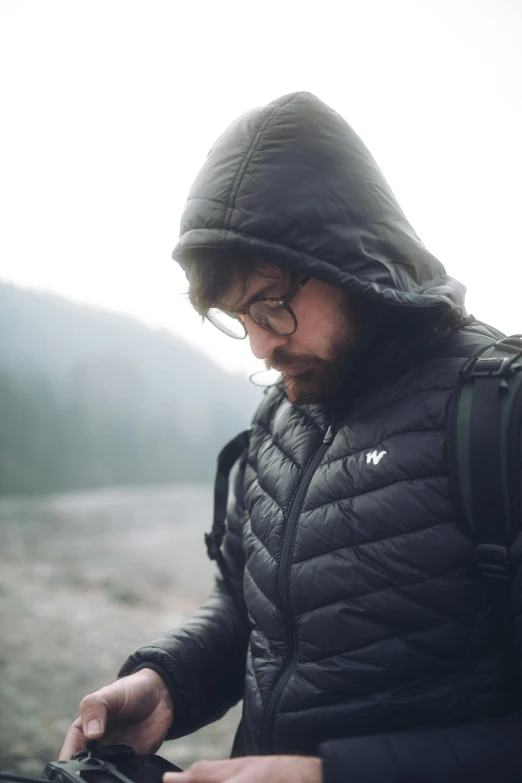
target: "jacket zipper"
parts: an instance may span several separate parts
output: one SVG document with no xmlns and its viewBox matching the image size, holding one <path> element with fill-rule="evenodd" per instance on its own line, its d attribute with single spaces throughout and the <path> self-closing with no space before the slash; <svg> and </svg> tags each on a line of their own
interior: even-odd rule
<svg viewBox="0 0 522 783">
<path fill-rule="evenodd" d="M 289 591 L 290 574 L 292 555 L 298 520 L 301 512 L 305 497 L 314 474 L 333 439 L 333 427 L 330 425 L 319 447 L 307 464 L 290 506 L 283 536 L 279 569 L 279 591 L 283 613 L 290 631 L 290 654 L 284 668 L 272 687 L 264 714 L 261 742 L 262 753 L 267 754 L 272 753 L 273 739 L 273 728 L 276 708 L 283 691 L 296 667 L 298 656 L 298 639 L 296 623 L 291 611 Z"/>
</svg>

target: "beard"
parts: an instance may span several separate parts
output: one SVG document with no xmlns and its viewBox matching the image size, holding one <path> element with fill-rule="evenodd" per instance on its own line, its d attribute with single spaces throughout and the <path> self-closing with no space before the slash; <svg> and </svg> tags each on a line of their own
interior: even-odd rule
<svg viewBox="0 0 522 783">
<path fill-rule="evenodd" d="M 287 398 L 293 405 L 326 404 L 332 400 L 348 378 L 353 368 L 357 354 L 357 347 L 356 331 L 353 320 L 353 310 L 349 313 L 343 309 L 336 322 L 329 351 L 331 358 L 327 360 L 307 354 L 290 353 L 281 348 L 276 348 L 265 363 L 266 369 L 274 369 L 282 373 L 285 382 Z M 285 374 L 285 369 L 292 370 L 290 375 Z M 298 370 L 303 366 L 303 372 Z"/>
</svg>

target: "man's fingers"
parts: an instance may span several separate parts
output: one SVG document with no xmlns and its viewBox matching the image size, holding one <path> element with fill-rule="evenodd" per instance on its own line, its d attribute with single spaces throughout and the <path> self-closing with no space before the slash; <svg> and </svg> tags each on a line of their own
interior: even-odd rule
<svg viewBox="0 0 522 783">
<path fill-rule="evenodd" d="M 221 761 L 210 761 L 198 762 L 182 773 L 165 773 L 163 777 L 163 783 L 271 783 L 322 783 L 323 779 L 321 758 L 315 757 L 287 756 L 274 756 L 245 757 Z"/>
<path fill-rule="evenodd" d="M 93 693 L 89 694 L 83 698 L 80 704 L 80 717 L 75 720 L 68 731 L 61 752 L 59 760 L 67 760 L 76 752 L 85 747 L 86 739 L 100 739 L 106 731 L 108 713 L 112 716 L 120 711 L 125 703 L 125 689 L 119 681 L 104 687 Z"/>
<path fill-rule="evenodd" d="M 107 713 L 107 702 L 103 697 L 101 691 L 88 695 L 81 700 L 80 707 L 81 723 L 85 737 L 91 739 L 98 739 L 104 734 L 106 725 Z"/>
<path fill-rule="evenodd" d="M 163 777 L 163 783 L 220 783 L 227 779 L 224 777 L 225 771 L 222 765 L 227 762 L 199 761 L 190 766 L 188 769 L 181 773 L 166 773 Z"/>
<path fill-rule="evenodd" d="M 68 730 L 59 758 L 60 761 L 70 759 L 73 754 L 85 747 L 85 738 L 96 739 L 102 736 L 105 730 L 107 711 L 107 704 L 100 691 L 95 693 L 87 695 L 80 703 L 80 717 L 76 719 Z"/>
<path fill-rule="evenodd" d="M 69 760 L 72 756 L 75 753 L 85 746 L 85 740 L 83 732 L 81 728 L 81 718 L 77 718 L 71 726 L 68 731 L 62 748 L 59 756 L 59 760 Z"/>
<path fill-rule="evenodd" d="M 168 772 L 163 775 L 163 783 L 228 783 L 228 781 L 236 780 L 236 776 L 251 762 L 249 757 L 215 761 L 199 761 L 195 763 L 183 772 L 179 773 Z"/>
</svg>

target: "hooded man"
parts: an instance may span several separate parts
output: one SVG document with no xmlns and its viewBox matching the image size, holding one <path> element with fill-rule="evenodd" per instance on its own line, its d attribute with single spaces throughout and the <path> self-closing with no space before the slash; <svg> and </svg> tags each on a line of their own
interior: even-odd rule
<svg viewBox="0 0 522 783">
<path fill-rule="evenodd" d="M 448 403 L 464 361 L 502 334 L 464 314 L 464 289 L 426 249 L 406 219 L 379 168 L 356 134 L 338 114 L 309 93 L 294 93 L 238 118 L 215 143 L 190 192 L 181 221 L 181 235 L 173 255 L 187 273 L 191 303 L 230 337 L 247 337 L 254 355 L 283 374 L 261 402 L 241 458 L 227 520 L 224 557 L 228 579 L 219 579 L 209 601 L 183 625 L 130 656 L 120 671 L 120 680 L 83 699 L 80 716 L 68 732 L 61 758 L 69 757 L 88 737 L 133 744 L 138 752 L 156 752 L 163 739 L 183 736 L 219 718 L 242 698 L 243 712 L 231 760 L 200 763 L 168 782 L 309 783 L 519 780 L 522 719 L 517 710 L 515 667 L 521 654 L 496 595 L 474 566 L 475 545 L 467 536 L 449 494 L 446 443 Z M 515 579 L 514 608 L 521 608 L 520 580 Z"/>
</svg>

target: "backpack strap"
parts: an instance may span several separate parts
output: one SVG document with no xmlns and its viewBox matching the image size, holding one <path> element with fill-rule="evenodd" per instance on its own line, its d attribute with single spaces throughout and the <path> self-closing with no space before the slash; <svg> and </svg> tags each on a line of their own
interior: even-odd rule
<svg viewBox="0 0 522 783">
<path fill-rule="evenodd" d="M 221 548 L 226 531 L 226 522 L 229 485 L 229 477 L 233 467 L 248 446 L 251 430 L 249 429 L 242 432 L 225 445 L 218 456 L 217 470 L 214 488 L 214 508 L 213 523 L 211 532 L 205 534 L 205 541 L 208 556 L 211 560 L 215 560 L 228 590 L 240 614 L 244 614 L 244 610 L 240 605 L 234 590 L 229 569 Z"/>
<path fill-rule="evenodd" d="M 481 574 L 490 579 L 508 581 L 510 577 L 509 547 L 522 527 L 522 335 L 515 335 L 501 340 L 481 350 L 467 361 L 461 369 L 449 411 L 448 450 L 450 491 L 468 534 L 476 543 L 476 564 Z"/>
</svg>

